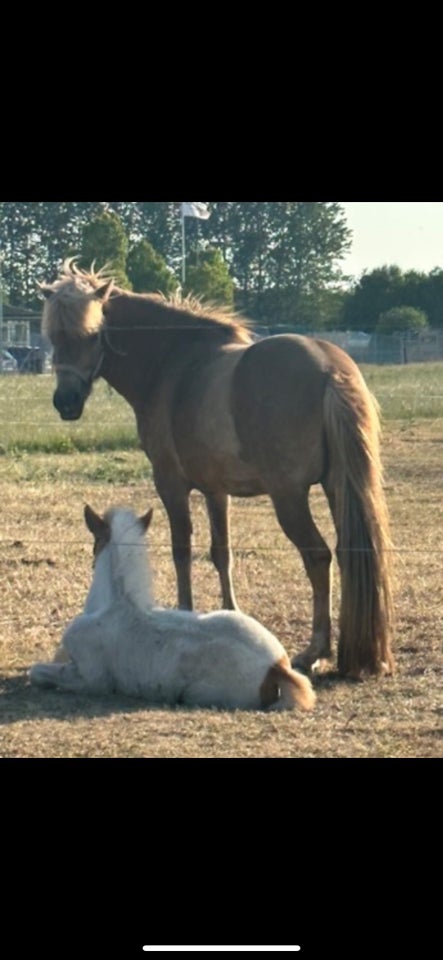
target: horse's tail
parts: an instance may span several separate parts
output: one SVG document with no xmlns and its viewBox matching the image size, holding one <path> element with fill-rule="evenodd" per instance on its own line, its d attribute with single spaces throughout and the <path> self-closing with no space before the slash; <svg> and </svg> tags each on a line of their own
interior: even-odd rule
<svg viewBox="0 0 443 960">
<path fill-rule="evenodd" d="M 267 706 L 274 710 L 291 710 L 298 706 L 306 710 L 310 710 L 315 706 L 316 696 L 311 683 L 308 678 L 291 667 L 289 660 L 285 655 L 269 669 L 265 683 L 262 688 L 262 698 L 263 706 Z"/>
<path fill-rule="evenodd" d="M 389 520 L 383 487 L 379 447 L 380 422 L 377 402 L 369 391 L 359 371 L 355 369 L 345 373 L 341 371 L 332 372 L 325 392 L 324 413 L 329 466 L 325 484 L 338 534 L 337 553 L 341 574 L 341 599 L 338 665 L 340 673 L 358 677 L 364 672 L 372 674 L 392 672 L 394 664 L 391 648 L 392 627 L 391 568 L 392 546 L 389 533 Z"/>
</svg>

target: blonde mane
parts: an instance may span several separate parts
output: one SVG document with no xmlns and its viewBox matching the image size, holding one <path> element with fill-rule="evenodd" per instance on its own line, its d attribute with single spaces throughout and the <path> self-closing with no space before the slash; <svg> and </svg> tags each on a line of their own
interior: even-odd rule
<svg viewBox="0 0 443 960">
<path fill-rule="evenodd" d="M 146 295 L 160 303 L 168 309 L 182 315 L 184 326 L 191 316 L 198 321 L 206 321 L 222 327 L 229 327 L 234 335 L 235 342 L 248 344 L 253 340 L 250 328 L 250 322 L 228 306 L 216 305 L 191 294 L 184 297 L 179 291 L 169 297 L 160 294 L 152 295 Z"/>
<path fill-rule="evenodd" d="M 53 284 L 41 284 L 42 291 L 49 297 L 45 302 L 42 321 L 42 332 L 52 340 L 57 333 L 63 333 L 69 336 L 86 336 L 99 332 L 103 324 L 102 300 L 97 294 L 100 289 L 108 285 L 110 291 L 113 281 L 106 268 L 95 271 L 93 263 L 89 272 L 79 269 L 76 265 L 74 257 L 64 261 L 58 278 Z"/>
<path fill-rule="evenodd" d="M 83 270 L 76 266 L 75 258 L 69 258 L 64 262 L 58 278 L 51 284 L 41 284 L 41 289 L 48 297 L 43 308 L 42 332 L 52 340 L 58 334 L 62 333 L 68 336 L 87 336 L 99 332 L 104 323 L 103 306 L 108 299 L 123 298 L 125 319 L 131 307 L 145 303 L 157 308 L 162 317 L 160 323 L 153 323 L 153 327 L 160 326 L 166 330 L 173 325 L 184 329 L 188 326 L 205 328 L 209 325 L 229 333 L 229 338 L 232 342 L 250 344 L 253 338 L 247 321 L 230 309 L 205 302 L 193 295 L 183 297 L 179 292 L 168 298 L 161 293 L 136 294 L 121 289 L 115 285 L 108 265 L 96 271 L 93 263 L 89 271 Z M 164 314 L 167 310 L 171 322 L 165 322 Z M 106 296 L 101 296 L 101 290 L 106 290 Z M 147 329 L 151 324 L 145 320 Z M 138 323 L 141 318 L 137 310 Z"/>
</svg>

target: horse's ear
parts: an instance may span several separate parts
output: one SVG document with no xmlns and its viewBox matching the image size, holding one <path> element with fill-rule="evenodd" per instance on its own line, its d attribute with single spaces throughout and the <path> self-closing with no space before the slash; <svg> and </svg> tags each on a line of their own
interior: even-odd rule
<svg viewBox="0 0 443 960">
<path fill-rule="evenodd" d="M 40 292 L 45 299 L 50 299 L 54 292 L 52 288 L 46 285 L 38 283 L 38 287 L 39 285 Z"/>
<path fill-rule="evenodd" d="M 93 295 L 94 299 L 100 299 L 103 303 L 108 300 L 113 288 L 114 281 L 111 279 L 103 285 L 95 290 Z"/>
<path fill-rule="evenodd" d="M 84 519 L 89 530 L 96 539 L 103 537 L 104 529 L 106 525 L 105 521 L 88 505 L 85 505 L 84 510 Z"/>
<path fill-rule="evenodd" d="M 147 531 L 151 523 L 153 514 L 153 508 L 151 508 L 145 515 L 140 518 L 139 519 L 139 523 L 140 522 L 143 528 L 144 532 L 148 532 Z"/>
</svg>

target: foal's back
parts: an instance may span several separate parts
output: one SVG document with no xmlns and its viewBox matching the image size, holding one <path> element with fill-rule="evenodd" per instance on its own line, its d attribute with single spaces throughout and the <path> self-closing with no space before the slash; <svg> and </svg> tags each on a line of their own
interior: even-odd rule
<svg viewBox="0 0 443 960">
<path fill-rule="evenodd" d="M 238 612 L 224 611 L 206 614 L 155 608 L 144 612 L 130 601 L 120 598 L 107 611 L 81 616 L 67 629 L 63 643 L 69 659 L 76 663 L 87 684 L 96 692 L 107 693 L 119 691 L 127 695 L 140 697 L 153 704 L 179 704 L 204 707 L 259 709 L 273 706 L 280 709 L 292 708 L 297 705 L 309 710 L 314 705 L 315 697 L 309 680 L 291 668 L 286 652 L 276 637 L 254 619 Z"/>
</svg>

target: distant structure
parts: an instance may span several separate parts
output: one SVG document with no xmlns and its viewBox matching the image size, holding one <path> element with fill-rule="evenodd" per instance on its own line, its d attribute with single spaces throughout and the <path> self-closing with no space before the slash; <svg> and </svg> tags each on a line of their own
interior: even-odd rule
<svg viewBox="0 0 443 960">
<path fill-rule="evenodd" d="M 49 344 L 44 341 L 40 332 L 41 314 L 24 307 L 19 307 L 3 304 L 1 313 L 0 332 L 0 349 L 7 350 L 16 359 L 19 371 L 41 373 L 45 366 L 45 356 L 50 350 Z"/>
</svg>

